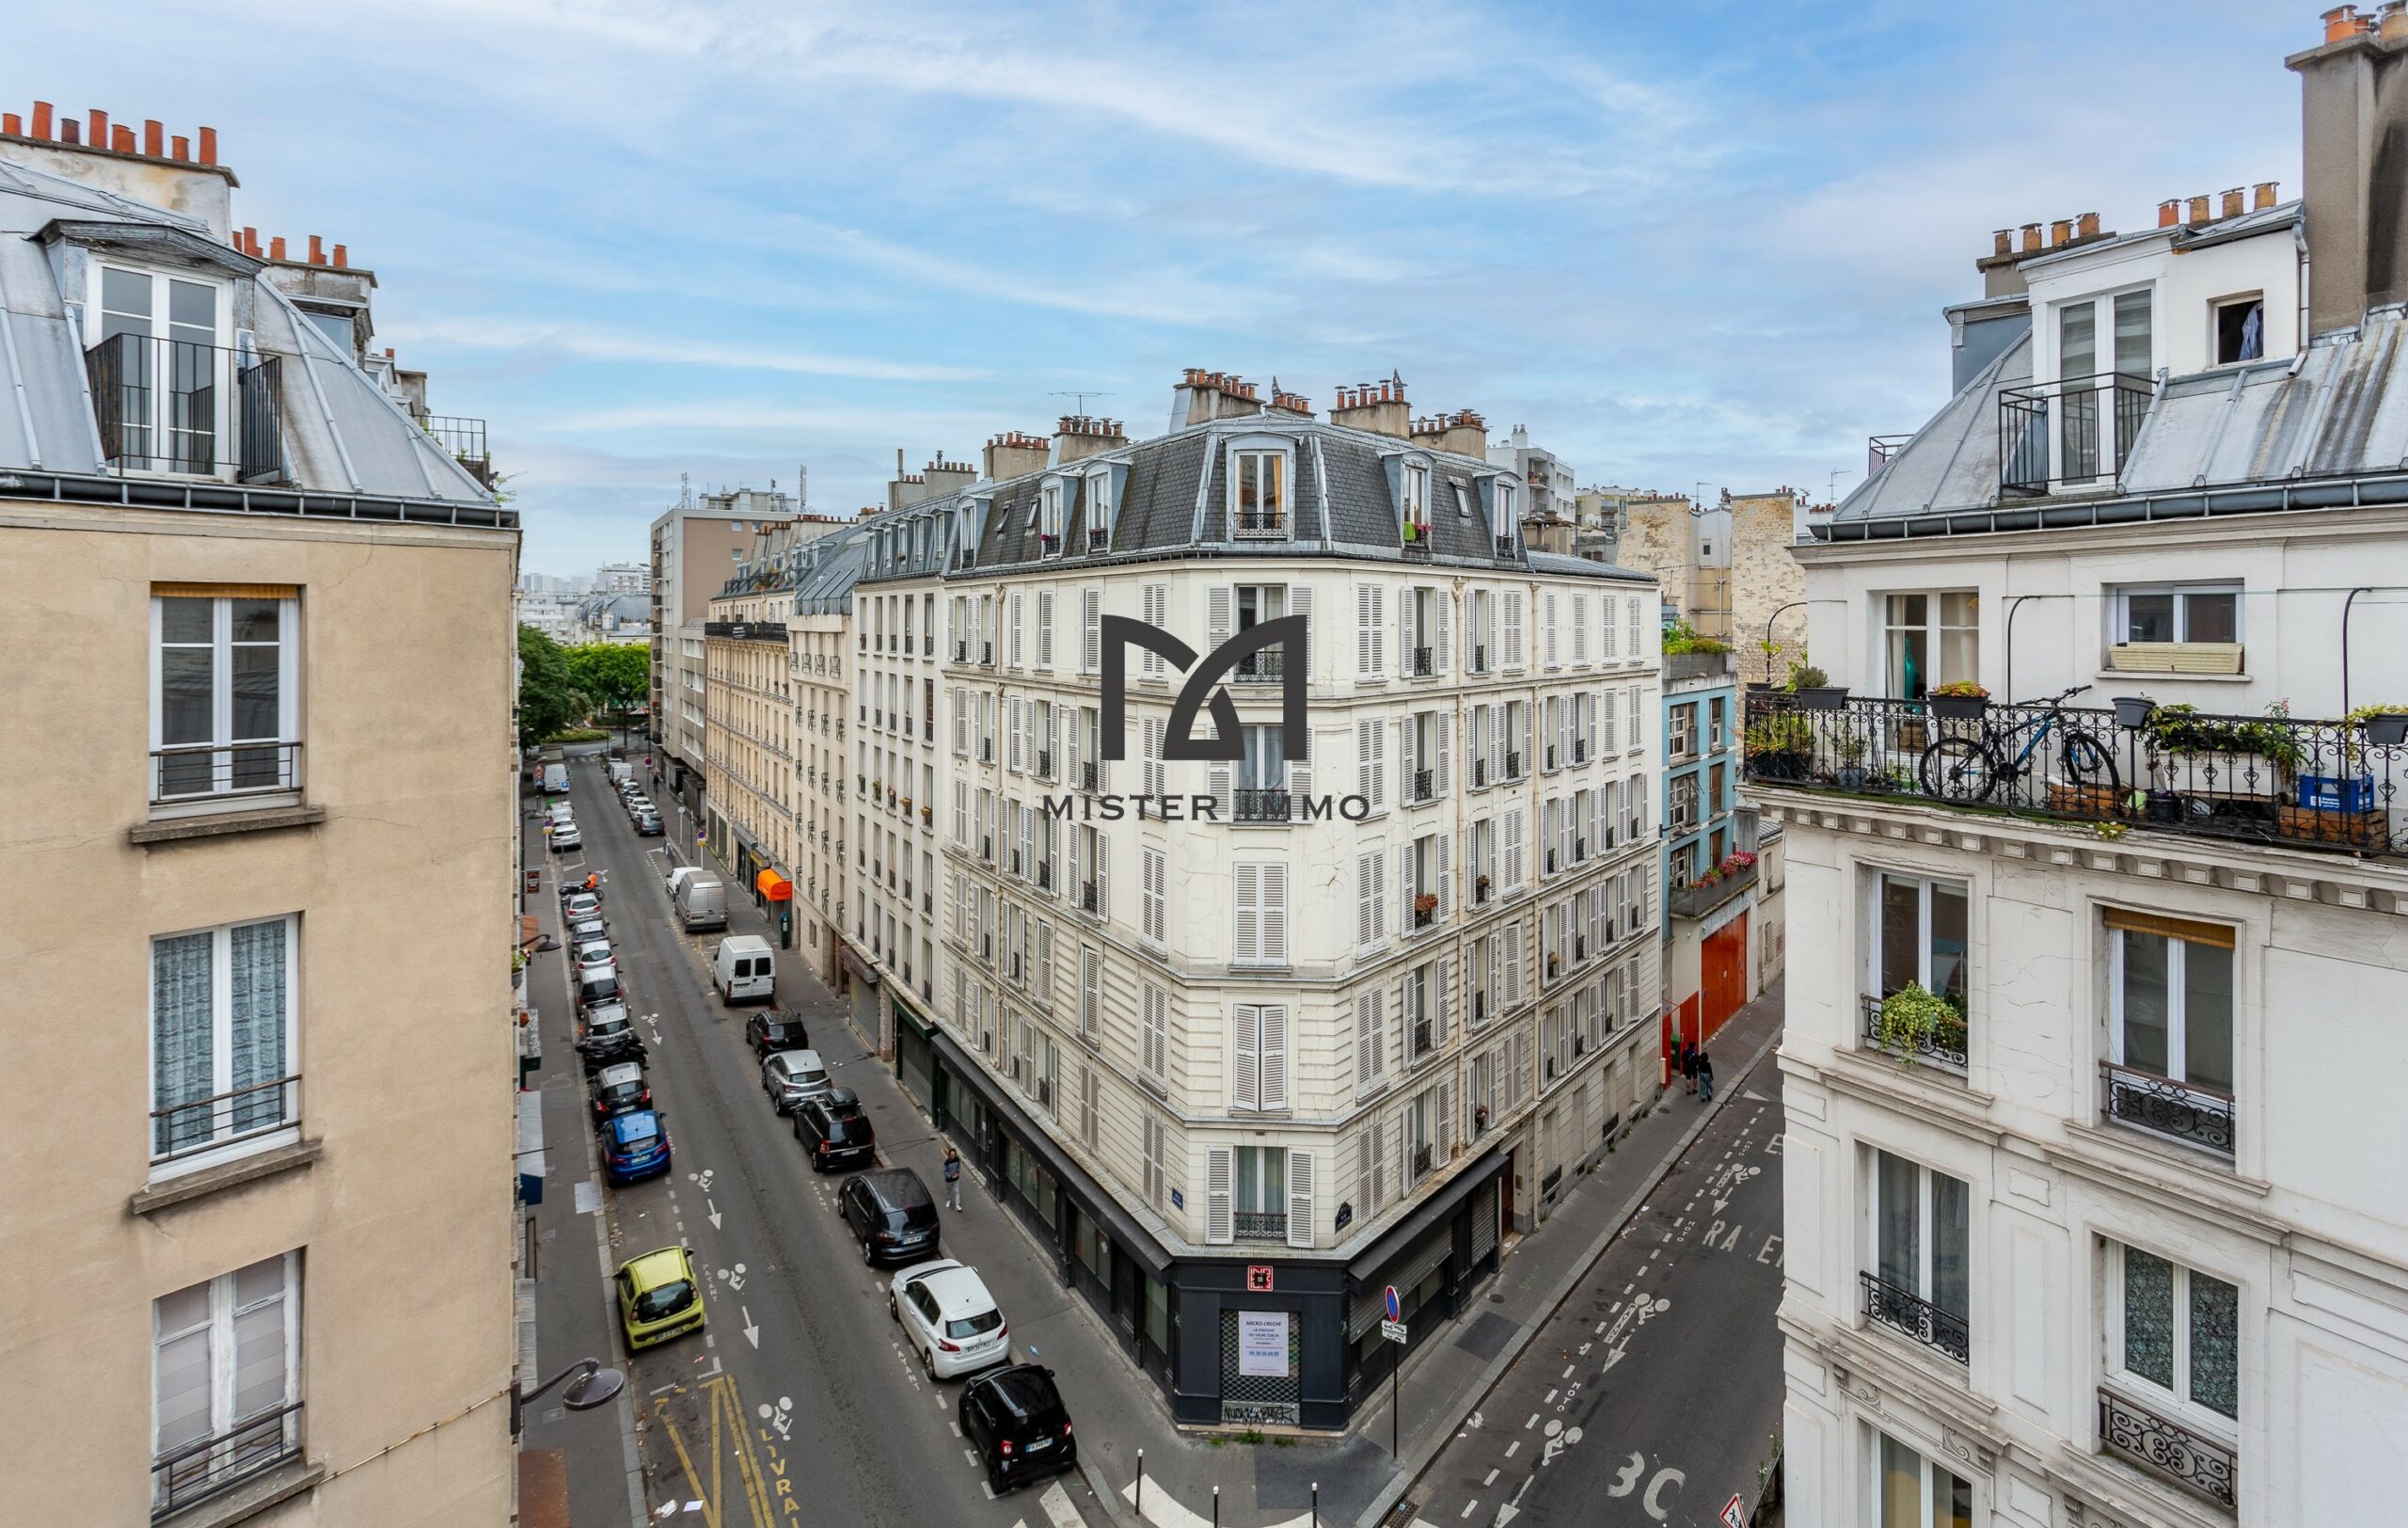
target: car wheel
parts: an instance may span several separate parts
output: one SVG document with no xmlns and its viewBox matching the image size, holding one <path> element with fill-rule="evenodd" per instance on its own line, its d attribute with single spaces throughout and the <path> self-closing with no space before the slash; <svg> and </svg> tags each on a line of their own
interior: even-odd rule
<svg viewBox="0 0 2408 1528">
<path fill-rule="evenodd" d="M 899 1325 L 899 1310 L 895 1297 L 890 1293 L 886 1300 L 886 1305 L 890 1319 Z"/>
<path fill-rule="evenodd" d="M 864 1265 L 875 1265 L 875 1253 L 874 1243 L 865 1237 L 862 1244 Z"/>
<path fill-rule="evenodd" d="M 941 1381 L 934 1363 L 932 1350 L 924 1348 L 920 1352 L 922 1367 L 927 1377 L 932 1385 Z"/>
</svg>

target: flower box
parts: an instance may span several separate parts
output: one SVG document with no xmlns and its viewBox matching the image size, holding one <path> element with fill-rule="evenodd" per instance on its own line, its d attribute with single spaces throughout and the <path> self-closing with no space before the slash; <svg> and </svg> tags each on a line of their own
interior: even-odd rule
<svg viewBox="0 0 2408 1528">
<path fill-rule="evenodd" d="M 1805 709 L 1829 711 L 1841 709 L 1848 697 L 1848 689 L 1844 686 L 1799 687 L 1795 692 L 1798 705 Z"/>
<path fill-rule="evenodd" d="M 1928 708 L 1933 717 L 1945 721 L 1974 721 L 1982 718 L 1989 703 L 1987 696 L 1932 694 L 1927 697 Z"/>
</svg>

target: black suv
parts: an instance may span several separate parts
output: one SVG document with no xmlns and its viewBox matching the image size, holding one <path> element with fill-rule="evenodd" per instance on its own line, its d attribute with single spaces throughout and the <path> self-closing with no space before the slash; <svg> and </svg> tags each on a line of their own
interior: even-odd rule
<svg viewBox="0 0 2408 1528">
<path fill-rule="evenodd" d="M 837 1208 L 860 1241 L 867 1265 L 920 1263 L 938 1256 L 938 1213 L 933 1198 L 916 1173 L 908 1169 L 891 1169 L 863 1172 L 846 1180 L 837 1192 Z"/>
<path fill-rule="evenodd" d="M 1023 1363 L 976 1376 L 966 1384 L 958 1405 L 960 1431 L 977 1452 L 990 1488 L 999 1494 L 1036 1477 L 1076 1466 L 1076 1449 L 1071 1424 L 1048 1367 Z"/>
<path fill-rule="evenodd" d="M 614 1061 L 644 1059 L 646 1048 L 625 1006 L 613 1004 L 593 1010 L 582 1014 L 576 1044 L 585 1070 L 591 1074 Z"/>
<path fill-rule="evenodd" d="M 747 1019 L 744 1036 L 758 1058 L 777 1052 L 810 1048 L 805 1027 L 801 1021 L 776 1009 L 759 1011 Z"/>
<path fill-rule="evenodd" d="M 806 1098 L 791 1111 L 792 1133 L 807 1153 L 815 1171 L 825 1172 L 837 1167 L 865 1161 L 874 1157 L 875 1130 L 852 1090 L 835 1088 L 824 1096 Z"/>
</svg>

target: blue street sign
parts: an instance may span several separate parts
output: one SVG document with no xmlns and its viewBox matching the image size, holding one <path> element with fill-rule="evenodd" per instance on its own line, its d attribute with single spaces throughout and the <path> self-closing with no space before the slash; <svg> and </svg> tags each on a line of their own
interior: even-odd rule
<svg viewBox="0 0 2408 1528">
<path fill-rule="evenodd" d="M 1399 1295 L 1395 1286 L 1387 1285 L 1385 1291 L 1386 1316 L 1388 1321 L 1393 1322 L 1401 1319 L 1401 1307 Z"/>
</svg>

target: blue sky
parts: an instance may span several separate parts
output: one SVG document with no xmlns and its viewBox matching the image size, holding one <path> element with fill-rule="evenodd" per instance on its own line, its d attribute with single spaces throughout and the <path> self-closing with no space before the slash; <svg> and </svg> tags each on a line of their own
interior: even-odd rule
<svg viewBox="0 0 2408 1528">
<path fill-rule="evenodd" d="M 1162 429 L 1178 371 L 1190 364 L 1278 381 L 1326 409 L 1335 385 L 1401 372 L 1417 413 L 1476 406 L 1497 435 L 1521 422 L 1592 482 L 1671 489 L 1850 485 L 1867 436 L 1917 425 L 1946 390 L 1944 303 L 1974 295 L 1992 228 L 2098 211 L 2111 229 L 2147 227 L 2160 199 L 2299 174 L 2297 84 L 2279 60 L 2319 40 L 2313 6 L 1004 6 L 841 8 L 648 0 L 154 0 L 12 8 L 0 103 L 214 126 L 241 181 L 237 220 L 295 241 L 319 231 L 379 273 L 378 340 L 430 372 L 436 411 L 483 416 L 525 514 L 527 569 L 564 574 L 642 554 L 644 529 L 689 471 L 698 485 L 792 484 L 807 462 L 814 508 L 841 514 L 879 500 L 895 454 L 968 455 L 1000 429 L 1049 430 L 1074 389 L 1141 434 Z"/>
</svg>

